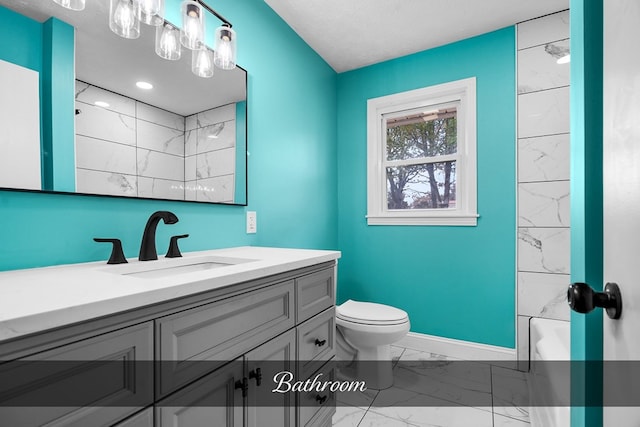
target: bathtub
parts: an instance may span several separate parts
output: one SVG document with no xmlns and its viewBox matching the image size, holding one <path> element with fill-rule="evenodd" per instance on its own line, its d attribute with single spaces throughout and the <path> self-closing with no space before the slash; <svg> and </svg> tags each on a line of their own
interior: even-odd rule
<svg viewBox="0 0 640 427">
<path fill-rule="evenodd" d="M 531 401 L 530 414 L 531 427 L 570 427 L 570 406 L 542 406 L 535 400 L 544 397 L 550 398 L 552 402 L 560 402 L 568 393 L 569 382 L 567 375 L 558 375 L 547 371 L 559 368 L 559 364 L 552 364 L 536 363 L 543 361 L 570 361 L 570 323 L 566 321 L 532 318 L 530 322 L 530 339 L 531 373 L 529 383 L 529 392 Z"/>
</svg>

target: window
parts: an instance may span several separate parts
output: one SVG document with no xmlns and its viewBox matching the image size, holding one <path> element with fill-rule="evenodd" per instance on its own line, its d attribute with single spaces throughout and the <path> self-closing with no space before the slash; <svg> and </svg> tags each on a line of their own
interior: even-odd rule
<svg viewBox="0 0 640 427">
<path fill-rule="evenodd" d="M 369 225 L 477 225 L 476 166 L 476 129 L 475 78 L 462 80 L 368 100 L 368 211 L 367 220 Z"/>
</svg>

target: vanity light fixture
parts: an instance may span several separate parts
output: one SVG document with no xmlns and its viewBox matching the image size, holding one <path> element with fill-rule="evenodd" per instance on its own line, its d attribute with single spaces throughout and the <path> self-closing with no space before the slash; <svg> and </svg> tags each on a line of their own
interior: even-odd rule
<svg viewBox="0 0 640 427">
<path fill-rule="evenodd" d="M 192 51 L 192 72 L 196 75 L 200 77 L 208 78 L 213 76 L 214 72 L 214 55 L 213 51 L 203 44 L 201 44 L 200 49 Z"/>
<path fill-rule="evenodd" d="M 136 11 L 136 15 L 141 22 L 153 26 L 161 26 L 164 22 L 164 14 L 165 4 L 164 0 L 135 0 Z"/>
<path fill-rule="evenodd" d="M 84 10 L 85 6 L 85 0 L 54 0 L 54 2 L 65 8 L 72 10 L 79 11 Z"/>
<path fill-rule="evenodd" d="M 217 67 L 224 70 L 230 70 L 236 67 L 236 36 L 235 31 L 231 28 L 230 24 L 224 23 L 222 26 L 217 28 L 215 33 L 214 62 Z"/>
<path fill-rule="evenodd" d="M 171 24 L 167 22 L 161 25 L 156 27 L 156 41 L 155 50 L 156 54 L 162 58 L 169 60 L 180 60 L 181 55 L 180 30 Z"/>
<path fill-rule="evenodd" d="M 110 0 L 109 27 L 114 33 L 124 38 L 131 39 L 137 39 L 140 35 L 140 21 L 136 15 L 136 4 L 133 4 L 139 0 Z"/>
<path fill-rule="evenodd" d="M 180 33 L 180 40 L 183 46 L 189 49 L 194 50 L 199 49 L 199 45 L 204 42 L 204 12 L 202 6 L 193 0 L 186 0 L 182 2 L 181 7 L 182 27 Z"/>
<path fill-rule="evenodd" d="M 168 60 L 179 60 L 181 56 L 181 46 L 190 49 L 192 53 L 192 71 L 197 75 L 203 77 L 212 77 L 214 66 L 227 71 L 236 68 L 236 35 L 231 23 L 209 6 L 202 0 L 183 0 L 181 4 L 181 29 L 164 20 L 165 0 L 110 0 L 109 27 L 116 34 L 124 38 L 135 39 L 140 36 L 140 22 L 156 27 L 155 52 L 161 57 Z M 205 12 L 209 12 L 223 23 L 215 31 L 214 46 L 213 50 L 206 46 Z M 74 10 L 84 10 L 85 0 L 52 0 L 64 7 Z"/>
<path fill-rule="evenodd" d="M 556 60 L 557 64 L 565 64 L 570 63 L 570 54 L 568 54 Z"/>
</svg>

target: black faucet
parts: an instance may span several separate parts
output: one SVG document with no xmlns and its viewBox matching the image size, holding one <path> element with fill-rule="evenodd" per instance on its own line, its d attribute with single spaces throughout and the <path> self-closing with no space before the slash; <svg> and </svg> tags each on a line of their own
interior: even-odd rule
<svg viewBox="0 0 640 427">
<path fill-rule="evenodd" d="M 178 222 L 177 216 L 171 212 L 167 211 L 157 211 L 150 216 L 145 227 L 142 239 L 139 255 L 139 261 L 158 260 L 155 241 L 156 229 L 161 218 L 165 224 L 174 224 Z"/>
</svg>

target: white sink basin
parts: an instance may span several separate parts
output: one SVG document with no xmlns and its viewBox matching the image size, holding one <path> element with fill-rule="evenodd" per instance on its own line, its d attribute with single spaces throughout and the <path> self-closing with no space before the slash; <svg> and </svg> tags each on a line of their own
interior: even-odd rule
<svg viewBox="0 0 640 427">
<path fill-rule="evenodd" d="M 184 274 L 226 267 L 244 263 L 256 261 L 252 259 L 212 256 L 203 256 L 205 257 L 187 258 L 180 258 L 162 259 L 154 261 L 148 261 L 129 264 L 122 264 L 103 269 L 101 270 L 112 274 L 123 275 L 145 279 L 159 278 Z"/>
</svg>

